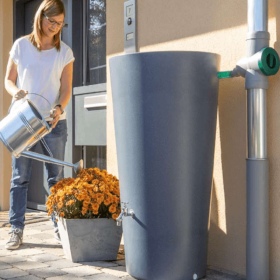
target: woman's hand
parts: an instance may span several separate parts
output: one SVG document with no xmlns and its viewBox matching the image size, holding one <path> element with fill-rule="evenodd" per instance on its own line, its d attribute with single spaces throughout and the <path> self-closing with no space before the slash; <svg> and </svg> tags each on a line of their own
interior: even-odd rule
<svg viewBox="0 0 280 280">
<path fill-rule="evenodd" d="M 28 91 L 24 90 L 20 90 L 16 92 L 13 97 L 17 100 L 19 100 L 25 97 L 28 93 Z"/>
<path fill-rule="evenodd" d="M 54 118 L 53 119 L 53 120 L 49 122 L 51 126 L 51 128 L 54 128 L 57 124 L 60 118 L 60 115 L 64 114 L 63 113 L 63 109 L 59 106 L 55 106 L 54 109 L 53 108 L 50 112 L 50 117 Z"/>
</svg>

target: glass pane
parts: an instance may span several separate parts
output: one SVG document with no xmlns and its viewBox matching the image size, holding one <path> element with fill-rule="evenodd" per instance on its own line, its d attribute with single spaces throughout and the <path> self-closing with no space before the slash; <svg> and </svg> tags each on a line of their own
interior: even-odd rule
<svg viewBox="0 0 280 280">
<path fill-rule="evenodd" d="M 106 169 L 106 146 L 84 146 L 83 152 L 84 154 L 83 159 L 84 157 L 84 167 L 87 168 L 93 167 L 97 167 L 101 169 Z"/>
<path fill-rule="evenodd" d="M 106 83 L 106 0 L 88 0 L 88 27 L 87 50 L 87 77 L 87 84 L 93 84 Z"/>
</svg>

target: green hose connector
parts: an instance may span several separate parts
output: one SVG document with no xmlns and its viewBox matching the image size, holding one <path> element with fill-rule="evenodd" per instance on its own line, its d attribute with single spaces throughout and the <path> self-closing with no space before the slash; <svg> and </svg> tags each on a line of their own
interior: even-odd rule
<svg viewBox="0 0 280 280">
<path fill-rule="evenodd" d="M 219 71 L 221 72 L 217 72 L 217 78 L 219 79 L 232 78 L 232 74 L 231 76 L 232 71 Z"/>
</svg>

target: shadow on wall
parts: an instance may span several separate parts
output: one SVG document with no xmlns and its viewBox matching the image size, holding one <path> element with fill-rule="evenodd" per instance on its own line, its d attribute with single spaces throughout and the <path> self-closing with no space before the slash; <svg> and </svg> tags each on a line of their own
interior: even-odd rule
<svg viewBox="0 0 280 280">
<path fill-rule="evenodd" d="M 140 15 L 138 18 L 138 25 L 139 37 L 141 42 L 141 46 L 156 44 L 193 36 L 196 36 L 210 32 L 222 30 L 246 24 L 247 22 L 247 1 L 222 1 L 224 0 L 212 1 L 199 0 L 195 1 L 180 1 L 182 0 L 164 1 L 164 5 L 161 0 L 155 0 L 151 1 L 146 1 L 139 5 L 138 14 Z M 269 18 L 275 17 L 274 2 L 270 1 L 272 8 L 269 9 Z M 198 15 L 203 14 L 203 21 L 197 19 Z M 141 18 L 141 14 L 146 15 L 151 15 Z M 185 26 L 192 26 L 192 28 L 182 28 Z M 166 30 L 166 32 L 158 32 L 158 30 Z M 203 12 L 207 9 L 207 13 Z M 145 34 L 140 33 L 145 31 Z M 155 25 L 155 19 L 157 20 Z"/>
<path fill-rule="evenodd" d="M 215 161 L 215 169 L 219 168 L 214 181 L 212 191 L 208 255 L 208 264 L 210 265 L 237 272 L 244 275 L 246 272 L 246 97 L 243 78 L 220 80 L 219 93 L 219 102 L 218 129 L 221 137 L 216 139 L 216 149 L 220 147 L 220 153 L 219 166 L 217 166 Z"/>
<path fill-rule="evenodd" d="M 191 1 L 185 1 L 179 0 L 167 1 L 157 0 L 145 1 L 140 5 L 138 5 L 138 33 L 140 45 L 138 47 L 162 43 L 179 39 L 196 36 L 217 30 L 226 29 L 245 24 L 247 19 L 246 1 L 207 1 L 203 0 Z M 205 20 L 197 19 L 198 15 L 202 16 Z M 208 13 L 204 13 L 206 9 Z M 141 17 L 141 15 L 145 15 L 145 17 Z M 184 28 L 184 26 L 188 26 L 188 28 Z M 165 29 L 165 33 L 161 31 Z"/>
<path fill-rule="evenodd" d="M 244 85 L 245 80 L 242 78 L 233 78 L 235 79 L 220 80 L 219 97 L 219 121 L 220 139 L 215 140 L 220 140 L 221 156 L 221 169 L 223 184 L 214 179 L 212 195 L 210 222 L 208 260 L 210 265 L 218 266 L 230 270 L 238 268 L 237 273 L 246 274 L 246 147 L 247 143 L 246 138 L 246 93 Z M 267 140 L 269 164 L 270 210 L 270 271 L 271 279 L 279 279 L 280 275 L 280 240 L 279 236 L 280 226 L 280 186 L 280 147 L 279 143 L 280 135 L 280 97 L 279 93 L 280 85 L 279 73 L 275 76 L 269 77 L 269 87 L 267 93 Z M 280 54 L 280 1 L 269 1 L 269 18 L 275 17 L 276 21 L 276 42 L 270 40 L 270 46 L 274 48 Z M 223 188 L 224 209 L 221 209 L 220 196 L 221 188 Z M 224 220 L 225 228 L 221 227 L 221 216 Z"/>
</svg>

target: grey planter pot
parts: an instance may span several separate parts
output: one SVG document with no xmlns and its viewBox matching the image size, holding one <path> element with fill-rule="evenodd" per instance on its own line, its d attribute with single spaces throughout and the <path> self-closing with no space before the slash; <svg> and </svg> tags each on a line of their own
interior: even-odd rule
<svg viewBox="0 0 280 280">
<path fill-rule="evenodd" d="M 102 261 L 107 260 L 116 260 L 120 244 L 122 232 L 122 228 L 117 226 L 115 221 L 111 219 L 107 219 L 103 218 L 99 219 L 67 219 L 59 218 L 58 225 L 63 248 L 66 258 L 74 262 Z"/>
</svg>

